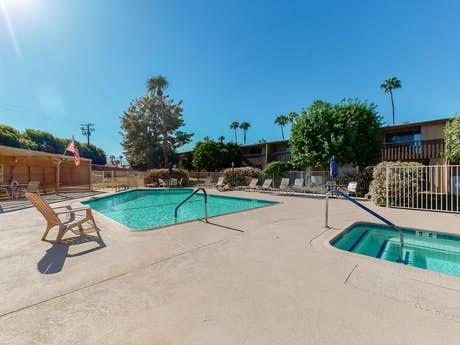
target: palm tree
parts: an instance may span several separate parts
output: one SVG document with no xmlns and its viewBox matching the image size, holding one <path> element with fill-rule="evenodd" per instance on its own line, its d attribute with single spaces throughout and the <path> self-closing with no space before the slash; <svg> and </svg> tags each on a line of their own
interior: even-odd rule
<svg viewBox="0 0 460 345">
<path fill-rule="evenodd" d="M 237 129 L 238 129 L 240 125 L 239 122 L 235 121 L 233 121 L 230 126 L 230 129 L 234 130 L 235 139 L 235 143 L 239 142 L 237 140 Z"/>
<path fill-rule="evenodd" d="M 288 116 L 282 115 L 278 115 L 275 120 L 275 124 L 279 125 L 280 126 L 283 140 L 285 139 L 284 132 L 284 127 L 289 123 L 289 119 Z"/>
<path fill-rule="evenodd" d="M 168 82 L 166 78 L 161 75 L 151 77 L 147 81 L 147 92 L 151 95 L 156 94 L 160 99 L 163 110 L 164 108 L 164 103 L 163 90 L 168 87 Z M 164 166 L 167 167 L 168 165 L 168 128 L 164 116 L 163 111 L 160 111 L 160 116 L 162 120 L 163 126 L 162 130 L 163 132 L 163 156 Z"/>
<path fill-rule="evenodd" d="M 218 139 L 219 142 L 222 143 L 225 141 L 225 137 L 223 136 L 219 136 Z"/>
<path fill-rule="evenodd" d="M 115 158 L 117 158 L 113 155 L 110 155 L 109 158 L 111 163 L 114 164 Z"/>
<path fill-rule="evenodd" d="M 246 136 L 247 130 L 251 127 L 250 123 L 246 122 L 241 122 L 239 128 L 241 128 L 243 131 L 243 143 L 246 144 Z"/>
<path fill-rule="evenodd" d="M 123 155 L 121 155 L 117 158 L 119 158 L 120 166 L 122 166 L 123 159 Z"/>
<path fill-rule="evenodd" d="M 393 93 L 393 89 L 397 89 L 402 87 L 401 82 L 397 77 L 391 77 L 383 82 L 380 87 L 384 90 L 385 93 L 389 93 L 391 98 L 392 110 L 392 114 L 393 126 L 395 123 L 395 113 L 394 104 Z"/>
<path fill-rule="evenodd" d="M 290 112 L 289 114 L 288 112 L 287 118 L 288 116 L 288 121 L 291 123 L 293 123 L 298 116 L 299 115 L 295 112 Z"/>
</svg>

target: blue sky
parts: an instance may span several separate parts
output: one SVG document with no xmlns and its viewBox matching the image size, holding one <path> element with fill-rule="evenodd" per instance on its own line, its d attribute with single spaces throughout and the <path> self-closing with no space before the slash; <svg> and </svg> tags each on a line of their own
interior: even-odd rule
<svg viewBox="0 0 460 345">
<path fill-rule="evenodd" d="M 399 76 L 404 87 L 395 93 L 397 122 L 424 120 L 449 116 L 460 111 L 460 24 L 458 17 L 460 1 L 258 1 L 236 0 L 228 1 L 54 0 L 0 0 L 9 15 L 9 25 L 0 10 L 0 122 L 20 128 L 39 128 L 63 137 L 75 137 L 82 141 L 79 124 L 88 121 L 96 124 L 93 142 L 105 149 L 108 155 L 121 153 L 119 117 L 133 98 L 145 94 L 145 80 L 151 75 L 164 74 L 171 84 L 168 92 L 174 98 L 183 100 L 186 129 L 195 133 L 194 140 L 223 135 L 230 140 L 233 134 L 229 127 L 231 120 L 248 121 L 252 126 L 248 133 L 248 142 L 280 139 L 280 130 L 273 122 L 275 116 L 298 110 L 318 99 L 334 102 L 348 96 L 374 102 L 387 122 L 391 121 L 390 99 L 378 87 L 389 76 Z"/>
</svg>

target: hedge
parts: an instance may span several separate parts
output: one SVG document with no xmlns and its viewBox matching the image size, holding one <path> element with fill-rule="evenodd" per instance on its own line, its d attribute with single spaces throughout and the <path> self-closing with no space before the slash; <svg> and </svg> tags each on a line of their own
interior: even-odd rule
<svg viewBox="0 0 460 345">
<path fill-rule="evenodd" d="M 150 184 L 156 182 L 161 178 L 161 179 L 166 180 L 170 178 L 168 169 L 162 168 L 164 169 L 152 169 L 147 171 L 144 176 L 144 184 Z M 180 169 L 173 169 L 171 178 L 177 178 L 179 182 L 182 178 L 182 186 L 184 186 L 188 185 L 189 181 L 189 176 L 187 171 Z"/>
<path fill-rule="evenodd" d="M 417 169 L 409 169 L 412 167 L 418 167 L 423 165 L 421 163 L 413 162 L 401 162 L 382 162 L 375 166 L 373 173 L 373 180 L 370 186 L 371 198 L 374 203 L 379 206 L 385 206 L 386 204 L 387 189 L 386 180 L 386 168 L 398 166 L 405 169 L 398 169 L 395 173 L 395 169 L 392 169 L 393 174 L 390 176 L 389 181 L 392 184 L 388 195 L 391 201 L 394 197 L 394 196 L 402 193 L 402 188 L 406 189 L 404 192 L 408 200 L 416 196 L 410 195 L 412 188 L 408 187 L 408 184 L 416 187 L 418 182 L 416 174 Z M 406 183 L 403 187 L 399 182 L 403 177 Z"/>
<path fill-rule="evenodd" d="M 249 183 L 251 179 L 255 178 L 259 178 L 262 174 L 261 170 L 256 168 L 250 167 L 239 167 L 241 168 L 225 169 L 224 172 L 224 183 L 229 185 L 233 187 L 236 186 L 244 186 Z"/>
</svg>

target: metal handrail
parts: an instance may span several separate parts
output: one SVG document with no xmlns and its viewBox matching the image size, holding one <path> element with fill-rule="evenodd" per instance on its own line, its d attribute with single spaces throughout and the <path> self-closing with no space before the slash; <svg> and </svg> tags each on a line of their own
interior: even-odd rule
<svg viewBox="0 0 460 345">
<path fill-rule="evenodd" d="M 205 218 L 205 222 L 208 222 L 208 217 L 207 198 L 207 193 L 205 189 L 201 187 L 199 188 L 198 188 L 194 191 L 181 202 L 176 206 L 174 213 L 175 220 L 177 220 L 177 213 L 179 208 L 192 197 L 200 191 L 202 191 L 204 195 L 204 200 Z"/>
<path fill-rule="evenodd" d="M 341 196 L 347 200 L 350 201 L 357 206 L 370 214 L 386 224 L 394 229 L 399 232 L 400 236 L 400 260 L 403 261 L 403 250 L 404 244 L 403 231 L 398 227 L 384 217 L 375 212 L 353 198 L 341 191 L 336 188 L 334 188 L 330 190 L 331 194 L 335 193 Z M 328 228 L 328 206 L 329 192 L 326 195 L 326 213 L 325 224 Z"/>
</svg>

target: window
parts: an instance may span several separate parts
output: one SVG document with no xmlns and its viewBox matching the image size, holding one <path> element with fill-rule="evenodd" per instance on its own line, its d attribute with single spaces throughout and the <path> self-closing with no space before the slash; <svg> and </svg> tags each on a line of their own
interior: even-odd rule
<svg viewBox="0 0 460 345">
<path fill-rule="evenodd" d="M 419 143 L 421 140 L 421 134 L 420 130 L 411 130 L 413 131 L 408 131 L 396 133 L 390 133 L 385 135 L 385 143 Z"/>
</svg>

